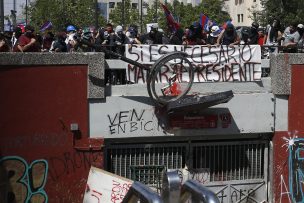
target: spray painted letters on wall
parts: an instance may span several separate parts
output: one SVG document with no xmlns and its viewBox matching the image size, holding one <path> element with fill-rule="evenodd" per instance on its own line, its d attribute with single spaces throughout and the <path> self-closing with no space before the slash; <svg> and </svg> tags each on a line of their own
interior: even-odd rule
<svg viewBox="0 0 304 203">
<path fill-rule="evenodd" d="M 8 156 L 0 159 L 0 202 L 18 202 L 27 203 L 32 202 L 43 203 L 48 202 L 48 197 L 44 189 L 46 183 L 48 171 L 48 163 L 45 159 L 36 160 L 29 164 L 22 158 L 18 156 Z"/>
<path fill-rule="evenodd" d="M 293 201 L 291 202 L 304 202 L 304 191 L 303 187 L 304 175 L 304 167 L 303 163 L 304 157 L 304 139 L 302 138 L 293 138 L 289 140 L 288 141 L 289 161 L 289 191 L 291 195 Z"/>
<path fill-rule="evenodd" d="M 162 121 L 159 120 L 156 114 L 154 107 L 148 97 L 108 97 L 106 103 L 104 104 L 95 103 L 90 105 L 90 133 L 91 137 L 98 136 L 102 136 L 105 138 L 134 137 L 153 136 L 163 136 L 164 132 L 162 128 Z"/>
<path fill-rule="evenodd" d="M 170 53 L 176 51 L 181 51 L 188 54 L 188 58 L 192 64 L 195 70 L 194 77 L 194 82 L 209 82 L 236 81 L 240 82 L 245 81 L 256 81 L 261 79 L 261 50 L 259 45 L 242 45 L 231 48 L 227 46 L 211 47 L 195 45 L 196 46 L 182 45 L 133 45 L 130 47 L 126 46 L 126 57 L 143 64 L 151 65 L 157 61 L 165 53 Z M 130 64 L 127 64 L 127 74 L 128 80 L 137 83 L 146 83 L 147 76 L 148 72 Z M 167 80 L 166 74 L 168 73 L 169 69 L 164 67 L 158 81 L 162 81 Z M 184 78 L 185 76 L 180 76 Z"/>
</svg>

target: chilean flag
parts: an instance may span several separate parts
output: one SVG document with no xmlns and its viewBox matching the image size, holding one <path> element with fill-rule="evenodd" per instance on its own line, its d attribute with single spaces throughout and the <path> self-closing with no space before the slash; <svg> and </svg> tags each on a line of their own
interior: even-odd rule
<svg viewBox="0 0 304 203">
<path fill-rule="evenodd" d="M 167 20 L 167 23 L 171 31 L 171 32 L 176 31 L 179 27 L 180 29 L 180 24 L 176 22 L 175 21 L 171 13 L 165 5 L 161 3 L 162 7 L 164 10 L 165 15 Z"/>
<path fill-rule="evenodd" d="M 42 32 L 48 29 L 51 29 L 52 27 L 52 22 L 50 21 L 45 22 L 40 28 L 41 33 Z"/>
<path fill-rule="evenodd" d="M 204 30 L 205 30 L 209 29 L 207 28 L 209 23 L 209 19 L 207 15 L 206 17 L 206 15 L 201 13 L 200 16 L 200 22 L 199 22 L 201 26 Z"/>
<path fill-rule="evenodd" d="M 226 28 L 228 24 L 232 24 L 232 22 L 233 21 L 229 20 L 227 21 L 223 24 L 222 29 L 226 29 Z"/>
</svg>

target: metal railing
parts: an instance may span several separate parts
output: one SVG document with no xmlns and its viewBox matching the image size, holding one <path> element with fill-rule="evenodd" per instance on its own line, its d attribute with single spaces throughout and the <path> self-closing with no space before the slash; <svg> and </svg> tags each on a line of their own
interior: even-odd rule
<svg viewBox="0 0 304 203">
<path fill-rule="evenodd" d="M 161 174 L 156 170 L 155 166 L 164 167 L 167 171 L 178 170 L 180 174 L 181 181 L 184 182 L 190 179 L 196 180 L 202 183 L 206 184 L 215 182 L 230 181 L 236 180 L 241 181 L 255 180 L 264 178 L 265 174 L 264 168 L 268 157 L 264 155 L 268 147 L 266 142 L 260 141 L 254 141 L 250 142 L 243 141 L 239 142 L 209 142 L 187 143 L 145 144 L 129 145 L 127 144 L 108 146 L 106 150 L 108 162 L 105 164 L 108 170 L 116 174 L 130 179 L 134 178 L 134 169 L 142 169 L 137 171 L 138 177 L 148 183 L 153 187 L 158 189 L 162 186 L 156 182 L 162 178 L 157 176 L 152 177 L 151 174 Z"/>
</svg>

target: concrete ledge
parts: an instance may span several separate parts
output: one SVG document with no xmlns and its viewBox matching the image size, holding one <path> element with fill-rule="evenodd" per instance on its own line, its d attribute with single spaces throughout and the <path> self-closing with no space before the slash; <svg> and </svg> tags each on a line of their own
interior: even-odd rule
<svg viewBox="0 0 304 203">
<path fill-rule="evenodd" d="M 198 93 L 203 94 L 207 94 L 205 95 L 227 91 L 232 90 L 234 94 L 243 94 L 266 93 L 272 93 L 271 84 L 271 78 L 265 76 L 261 81 L 253 82 L 225 82 L 203 83 L 193 83 L 189 95 Z M 106 96 L 148 96 L 147 88 L 147 84 L 130 84 L 126 85 L 106 86 Z M 160 88 L 163 85 L 159 84 L 155 85 Z"/>
<path fill-rule="evenodd" d="M 104 81 L 105 74 L 104 67 L 105 62 L 103 53 L 0 53 L 0 67 L 9 65 L 20 66 L 43 65 L 54 65 L 54 67 L 57 65 L 88 65 L 88 92 L 87 94 L 89 99 L 98 99 L 105 98 Z"/>
<path fill-rule="evenodd" d="M 274 54 L 270 55 L 271 81 L 272 89 L 274 94 L 279 95 L 290 95 L 291 91 L 291 65 L 296 64 L 304 64 L 304 54 L 296 53 L 283 53 L 279 54 Z"/>
</svg>

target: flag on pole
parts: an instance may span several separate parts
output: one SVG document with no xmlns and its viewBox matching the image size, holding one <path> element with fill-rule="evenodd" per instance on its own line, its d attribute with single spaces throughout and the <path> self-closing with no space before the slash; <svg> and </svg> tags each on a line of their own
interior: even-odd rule
<svg viewBox="0 0 304 203">
<path fill-rule="evenodd" d="M 209 31 L 209 27 L 211 27 L 217 23 L 213 22 L 211 19 L 210 20 L 208 16 L 202 13 L 200 15 L 200 20 L 199 22 L 201 26 L 205 31 Z"/>
<path fill-rule="evenodd" d="M 228 24 L 232 24 L 232 22 L 233 21 L 229 20 L 227 21 L 223 24 L 222 29 L 225 29 L 226 28 Z"/>
<path fill-rule="evenodd" d="M 199 22 L 203 29 L 204 28 L 205 28 L 208 23 L 209 19 L 208 16 L 204 15 L 206 14 L 201 13 L 200 16 L 200 22 Z"/>
<path fill-rule="evenodd" d="M 180 24 L 175 21 L 172 14 L 171 13 L 167 7 L 167 6 L 161 3 L 162 7 L 164 10 L 165 15 L 167 20 L 167 23 L 171 32 L 176 31 L 179 27 L 180 29 Z"/>
<path fill-rule="evenodd" d="M 44 31 L 52 28 L 52 22 L 51 21 L 47 21 L 40 27 L 40 31 L 43 32 Z"/>
</svg>

